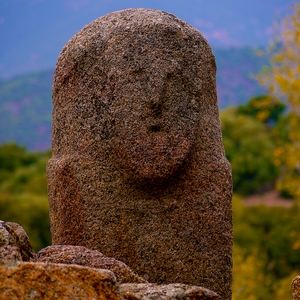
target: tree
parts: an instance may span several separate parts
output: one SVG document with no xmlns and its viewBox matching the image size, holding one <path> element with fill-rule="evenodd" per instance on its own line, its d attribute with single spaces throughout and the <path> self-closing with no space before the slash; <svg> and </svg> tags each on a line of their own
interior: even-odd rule
<svg viewBox="0 0 300 300">
<path fill-rule="evenodd" d="M 233 174 L 234 191 L 245 195 L 255 193 L 259 189 L 272 186 L 278 174 L 277 169 L 273 163 L 273 154 L 275 147 L 269 132 L 265 125 L 251 116 L 245 115 L 237 112 L 237 109 L 229 108 L 223 111 L 222 111 L 220 116 L 221 120 L 223 139 L 226 155 L 232 166 Z"/>
<path fill-rule="evenodd" d="M 16 169 L 22 166 L 28 166 L 36 162 L 37 160 L 37 156 L 31 153 L 28 153 L 25 148 L 16 144 L 10 143 L 12 144 L 5 144 L 0 146 L 0 182 L 6 178 L 12 175 Z"/>
<path fill-rule="evenodd" d="M 237 109 L 237 113 L 238 113 L 250 116 L 265 124 L 266 126 L 270 127 L 274 127 L 282 116 L 286 108 L 286 107 L 280 100 L 269 95 L 262 95 L 255 97 L 251 98 L 246 104 L 238 106 Z"/>
<path fill-rule="evenodd" d="M 45 170 L 47 161 L 50 157 L 50 152 L 43 152 L 29 153 L 25 148 L 14 144 L 6 144 L 0 146 L 0 220 L 14 222 L 18 223 L 23 226 L 28 235 L 32 245 L 36 251 L 44 247 L 48 246 L 51 242 L 49 227 L 49 211 L 47 197 L 47 187 Z"/>
<path fill-rule="evenodd" d="M 283 19 L 278 28 L 278 32 L 272 45 L 269 50 L 272 55 L 270 68 L 264 68 L 257 78 L 261 84 L 267 87 L 272 95 L 284 99 L 287 104 L 289 109 L 287 121 L 288 135 L 288 141 L 277 148 L 275 152 L 275 163 L 281 168 L 281 175 L 278 180 L 277 185 L 278 189 L 289 194 L 300 201 L 300 3 L 294 3 L 292 14 Z"/>
<path fill-rule="evenodd" d="M 248 299 L 272 299 L 276 300 L 291 299 L 290 286 L 293 278 L 300 273 L 300 234 L 299 230 L 300 222 L 300 207 L 296 204 L 289 208 L 279 207 L 251 206 L 245 206 L 241 198 L 234 194 L 233 197 L 233 213 L 234 235 L 233 260 L 233 299 L 239 300 Z"/>
</svg>

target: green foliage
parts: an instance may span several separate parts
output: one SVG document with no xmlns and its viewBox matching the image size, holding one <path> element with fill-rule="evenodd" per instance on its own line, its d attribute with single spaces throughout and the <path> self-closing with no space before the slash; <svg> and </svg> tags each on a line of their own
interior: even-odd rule
<svg viewBox="0 0 300 300">
<path fill-rule="evenodd" d="M 238 109 L 230 108 L 221 112 L 220 116 L 221 120 L 224 148 L 225 146 L 226 155 L 232 166 L 233 174 L 234 191 L 245 195 L 254 193 L 259 189 L 265 186 L 272 186 L 278 175 L 278 171 L 273 162 L 273 153 L 275 149 L 275 145 L 268 130 L 263 123 L 250 116 L 244 114 L 238 113 Z"/>
<path fill-rule="evenodd" d="M 261 84 L 266 87 L 274 97 L 282 97 L 288 105 L 289 109 L 289 117 L 287 118 L 288 134 L 288 141 L 278 147 L 276 155 L 276 164 L 280 167 L 281 175 L 278 179 L 277 184 L 278 189 L 290 195 L 300 201 L 300 190 L 299 186 L 300 174 L 300 99 L 300 9 L 300 3 L 295 3 L 291 14 L 285 17 L 280 23 L 278 27 L 277 34 L 274 41 L 270 47 L 269 51 L 272 55 L 271 60 L 271 66 L 265 69 L 258 75 L 258 79 Z"/>
<path fill-rule="evenodd" d="M 233 299 L 259 299 L 263 300 L 274 299 L 290 299 L 290 286 L 293 276 L 299 275 L 300 271 L 300 207 L 296 205 L 290 208 L 257 206 L 249 207 L 244 206 L 241 199 L 235 196 L 233 199 L 234 217 L 234 280 L 233 287 L 234 295 Z"/>
<path fill-rule="evenodd" d="M 275 278 L 283 278 L 292 273 L 296 266 L 300 271 L 300 233 L 298 229 L 300 225 L 300 210 L 298 206 L 295 206 L 290 209 L 279 207 L 271 207 L 256 206 L 252 207 L 246 207 L 242 213 L 235 218 L 235 229 L 234 233 L 236 245 L 241 246 L 246 249 L 246 254 L 251 254 L 251 248 L 259 249 L 259 255 L 261 260 L 264 264 L 264 268 L 265 272 Z M 239 223 L 248 224 L 245 226 L 238 226 Z"/>
<path fill-rule="evenodd" d="M 2 181 L 13 173 L 16 169 L 24 166 L 28 166 L 36 162 L 37 160 L 37 156 L 33 154 L 29 154 L 24 147 L 19 146 L 15 144 L 6 144 L 0 147 L 0 182 Z"/>
<path fill-rule="evenodd" d="M 12 144 L 7 144 L 0 146 L 0 211 L 0 219 L 6 221 L 16 222 L 23 226 L 26 231 L 35 250 L 38 250 L 50 244 L 51 243 L 49 227 L 49 211 L 47 197 L 47 189 L 45 171 L 46 162 L 50 157 L 50 152 L 40 153 L 28 153 L 25 148 Z"/>
<path fill-rule="evenodd" d="M 263 272 L 263 267 L 261 262 L 257 258 L 257 254 L 254 248 L 251 253 L 245 254 L 245 249 L 241 247 L 234 244 L 233 251 L 233 273 L 232 300 L 248 300 L 265 299 L 269 299 L 268 296 L 269 295 L 268 290 L 263 283 L 266 279 Z"/>
<path fill-rule="evenodd" d="M 286 107 L 280 100 L 272 97 L 268 95 L 264 95 L 256 97 L 250 99 L 247 104 L 238 106 L 237 109 L 237 113 L 238 113 L 250 116 L 255 119 L 269 126 L 274 126 L 279 120 L 282 116 L 284 111 L 285 111 Z"/>
<path fill-rule="evenodd" d="M 33 247 L 36 251 L 51 244 L 50 231 L 49 226 L 49 210 L 48 206 L 47 197 L 39 195 L 31 194 L 19 194 L 13 195 L 0 192 L 0 219 L 6 221 L 19 223 L 24 228 L 28 235 L 31 243 Z"/>
</svg>

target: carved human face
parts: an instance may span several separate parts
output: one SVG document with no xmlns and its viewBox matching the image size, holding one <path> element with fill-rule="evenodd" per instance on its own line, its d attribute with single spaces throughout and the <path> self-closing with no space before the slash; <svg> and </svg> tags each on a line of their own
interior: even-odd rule
<svg viewBox="0 0 300 300">
<path fill-rule="evenodd" d="M 194 141 L 195 130 L 199 120 L 199 101 L 186 77 L 181 63 L 170 56 L 166 55 L 164 59 L 160 58 L 160 51 L 136 55 L 137 59 L 131 60 L 123 52 L 115 59 L 111 80 L 114 84 L 113 105 L 116 138 L 115 143 L 115 155 L 119 164 L 137 178 L 155 181 L 169 177 L 176 172 L 186 159 L 189 154 Z"/>
</svg>

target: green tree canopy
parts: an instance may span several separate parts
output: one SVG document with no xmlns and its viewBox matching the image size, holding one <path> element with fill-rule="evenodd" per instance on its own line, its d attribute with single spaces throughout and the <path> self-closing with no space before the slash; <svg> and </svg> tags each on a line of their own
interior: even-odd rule
<svg viewBox="0 0 300 300">
<path fill-rule="evenodd" d="M 0 147 L 0 220 L 16 222 L 23 226 L 26 231 L 35 250 L 39 250 L 51 243 L 49 225 L 49 211 L 47 197 L 46 168 L 46 163 L 50 156 L 50 152 L 40 153 L 28 153 L 25 148 L 14 144 L 5 144 Z"/>
<path fill-rule="evenodd" d="M 277 164 L 281 170 L 281 175 L 278 180 L 277 185 L 278 189 L 286 192 L 300 201 L 300 109 L 300 3 L 295 3 L 293 7 L 293 11 L 291 15 L 287 16 L 279 25 L 277 34 L 274 41 L 269 50 L 272 54 L 271 62 L 271 66 L 264 69 L 258 77 L 259 82 L 268 88 L 271 94 L 275 97 L 280 97 L 285 100 L 289 108 L 289 115 L 287 119 L 288 136 L 289 140 L 279 146 L 275 153 L 275 159 Z"/>
<path fill-rule="evenodd" d="M 273 152 L 275 148 L 275 145 L 267 129 L 263 123 L 250 116 L 238 113 L 236 108 L 230 108 L 221 112 L 221 122 L 223 137 L 223 141 L 226 153 L 226 155 L 232 166 L 234 191 L 243 194 L 250 194 L 254 193 L 260 188 L 271 185 L 275 180 L 278 174 L 278 170 L 273 163 Z"/>
<path fill-rule="evenodd" d="M 238 113 L 250 116 L 258 120 L 271 127 L 275 125 L 283 114 L 286 108 L 285 104 L 283 104 L 280 100 L 269 95 L 262 95 L 260 96 L 254 97 L 249 100 L 247 104 L 238 106 L 237 110 L 237 114 Z"/>
</svg>

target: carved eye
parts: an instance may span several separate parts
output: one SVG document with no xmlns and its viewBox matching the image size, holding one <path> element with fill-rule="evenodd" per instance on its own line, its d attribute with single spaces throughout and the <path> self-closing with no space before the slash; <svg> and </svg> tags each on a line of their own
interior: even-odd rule
<svg viewBox="0 0 300 300">
<path fill-rule="evenodd" d="M 133 70 L 133 73 L 137 75 L 141 75 L 144 71 L 144 69 L 140 67 L 141 68 L 137 68 Z"/>
<path fill-rule="evenodd" d="M 159 125 L 154 125 L 150 127 L 150 131 L 153 132 L 157 132 L 161 130 L 161 126 Z"/>
<path fill-rule="evenodd" d="M 161 115 L 162 111 L 162 103 L 160 102 L 150 102 L 150 108 L 155 116 L 157 116 Z"/>
<path fill-rule="evenodd" d="M 172 73 L 168 73 L 166 78 L 169 79 L 173 78 L 172 77 Z"/>
</svg>

